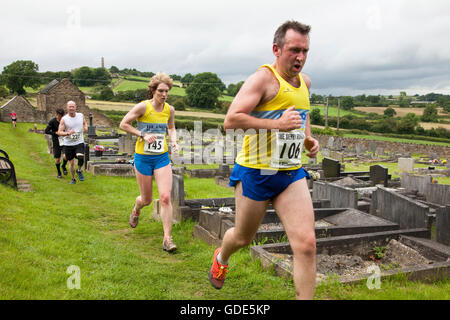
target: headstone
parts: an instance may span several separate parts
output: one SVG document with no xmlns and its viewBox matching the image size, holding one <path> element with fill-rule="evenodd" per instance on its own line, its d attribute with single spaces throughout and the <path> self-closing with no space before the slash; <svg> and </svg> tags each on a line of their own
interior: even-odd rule
<svg viewBox="0 0 450 320">
<path fill-rule="evenodd" d="M 398 158 L 398 169 L 401 171 L 413 171 L 414 169 L 414 159 L 412 158 Z"/>
<path fill-rule="evenodd" d="M 336 138 L 334 142 L 334 149 L 337 150 L 342 150 L 342 148 L 343 148 L 341 139 L 337 138 Z"/>
<path fill-rule="evenodd" d="M 88 137 L 95 137 L 96 135 L 96 128 L 97 127 L 93 126 L 93 116 L 91 112 L 89 115 L 89 122 L 88 133 Z"/>
<path fill-rule="evenodd" d="M 327 145 L 329 149 L 333 150 L 334 144 L 334 138 L 332 135 L 328 140 L 328 145 Z"/>
<path fill-rule="evenodd" d="M 355 151 L 357 155 L 363 154 L 365 151 L 364 145 L 358 143 L 358 144 L 355 145 Z"/>
<path fill-rule="evenodd" d="M 217 176 L 225 177 L 229 177 L 231 173 L 229 165 L 220 164 L 219 167 L 219 168 L 216 173 Z"/>
<path fill-rule="evenodd" d="M 340 162 L 344 162 L 344 154 L 341 152 L 335 151 L 331 151 L 330 154 L 330 158 L 334 159 Z"/>
<path fill-rule="evenodd" d="M 436 153 L 432 152 L 432 154 L 431 152 L 429 156 L 430 158 L 429 157 L 430 160 L 439 159 L 438 155 Z"/>
<path fill-rule="evenodd" d="M 324 177 L 326 178 L 333 177 L 339 177 L 340 175 L 341 169 L 341 165 L 339 161 L 332 159 L 328 158 L 324 158 L 322 162 L 322 169 L 324 173 Z"/>
<path fill-rule="evenodd" d="M 317 164 L 317 158 L 308 158 L 308 164 L 313 164 L 313 165 Z"/>
<path fill-rule="evenodd" d="M 376 151 L 377 145 L 375 141 L 371 141 L 369 146 L 369 150 L 371 153 L 375 153 Z"/>
<path fill-rule="evenodd" d="M 370 167 L 370 180 L 375 184 L 373 185 L 383 184 L 384 188 L 388 186 L 388 170 L 386 167 L 379 165 L 375 165 Z"/>
<path fill-rule="evenodd" d="M 184 181 L 182 176 L 174 174 L 173 176 L 171 196 L 172 205 L 177 207 L 182 206 L 185 204 L 184 185 Z"/>
<path fill-rule="evenodd" d="M 330 149 L 326 148 L 322 148 L 321 152 L 323 157 L 330 157 Z"/>
<path fill-rule="evenodd" d="M 437 211 L 436 209 L 436 241 L 444 244 L 450 246 L 450 206 L 448 205 L 444 207 L 440 207 Z"/>
<path fill-rule="evenodd" d="M 376 150 L 376 154 L 379 155 L 384 155 L 384 149 L 381 147 L 377 147 Z"/>
</svg>

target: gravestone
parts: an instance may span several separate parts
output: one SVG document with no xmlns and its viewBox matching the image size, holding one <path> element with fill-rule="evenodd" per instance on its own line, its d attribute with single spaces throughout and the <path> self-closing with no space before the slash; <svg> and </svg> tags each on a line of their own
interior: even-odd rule
<svg viewBox="0 0 450 320">
<path fill-rule="evenodd" d="M 341 165 L 339 161 L 332 159 L 328 158 L 324 158 L 322 162 L 322 169 L 324 173 L 324 177 L 326 178 L 335 177 L 339 177 L 340 175 L 341 169 Z"/>
<path fill-rule="evenodd" d="M 364 145 L 360 144 L 356 144 L 355 147 L 355 151 L 357 155 L 363 154 L 365 152 L 365 148 Z"/>
<path fill-rule="evenodd" d="M 398 158 L 398 169 L 401 171 L 413 171 L 414 169 L 414 159 L 412 158 Z"/>
<path fill-rule="evenodd" d="M 340 138 L 336 138 L 334 142 L 334 150 L 342 150 L 343 146 L 342 145 L 342 140 Z"/>
<path fill-rule="evenodd" d="M 370 179 L 374 184 L 375 185 L 381 184 L 385 187 L 389 186 L 388 185 L 388 170 L 386 167 L 379 165 L 375 165 L 370 167 Z"/>
<path fill-rule="evenodd" d="M 329 149 L 333 150 L 334 146 L 334 138 L 332 135 L 328 140 L 328 145 L 327 145 Z"/>
<path fill-rule="evenodd" d="M 445 206 L 441 207 L 440 208 L 436 210 L 436 241 L 443 244 L 448 245 L 450 246 L 450 205 Z"/>
<path fill-rule="evenodd" d="M 89 122 L 88 133 L 88 137 L 95 137 L 96 135 L 96 128 L 97 127 L 93 126 L 93 116 L 91 112 L 89 115 Z"/>
<path fill-rule="evenodd" d="M 430 153 L 429 158 L 429 160 L 439 159 L 438 155 L 437 154 L 433 152 L 434 153 Z"/>
<path fill-rule="evenodd" d="M 313 165 L 317 164 L 317 158 L 308 158 L 308 164 L 313 164 Z"/>
<path fill-rule="evenodd" d="M 370 141 L 369 150 L 371 153 L 375 153 L 376 151 L 377 146 L 376 142 L 372 141 L 371 143 Z"/>
<path fill-rule="evenodd" d="M 322 148 L 321 152 L 323 157 L 330 157 L 330 149 L 326 148 Z"/>
<path fill-rule="evenodd" d="M 231 171 L 229 165 L 224 164 L 220 164 L 219 167 L 219 168 L 216 172 L 216 176 L 227 177 L 229 177 L 231 173 Z"/>
<path fill-rule="evenodd" d="M 336 160 L 340 162 L 344 162 L 344 154 L 341 152 L 335 151 L 331 151 L 329 157 Z"/>
<path fill-rule="evenodd" d="M 384 155 L 384 149 L 381 147 L 377 147 L 376 150 L 376 154 L 379 155 Z"/>
</svg>

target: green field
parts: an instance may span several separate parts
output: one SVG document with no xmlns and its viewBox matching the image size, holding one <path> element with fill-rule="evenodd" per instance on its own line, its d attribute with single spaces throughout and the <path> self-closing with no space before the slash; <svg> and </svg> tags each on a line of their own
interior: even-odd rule
<svg viewBox="0 0 450 320">
<path fill-rule="evenodd" d="M 356 117 L 365 117 L 368 115 L 364 115 L 350 111 L 345 110 L 341 108 L 339 112 L 340 117 L 347 115 L 352 115 Z M 338 115 L 338 108 L 333 106 L 329 106 L 328 109 L 328 116 L 331 117 L 337 117 Z M 320 109 L 321 115 L 325 117 L 326 109 L 327 108 L 323 105 L 311 105 L 311 111 L 314 109 Z"/>
<path fill-rule="evenodd" d="M 32 186 L 32 192 L 19 192 L 0 184 L 0 299 L 192 299 L 196 300 L 223 299 L 295 299 L 293 281 L 275 276 L 273 272 L 263 270 L 259 262 L 250 260 L 248 247 L 243 249 L 231 257 L 230 270 L 224 288 L 219 291 L 210 286 L 207 277 L 214 247 L 192 237 L 194 223 L 190 221 L 174 225 L 172 234 L 180 250 L 172 256 L 161 250 L 162 224 L 151 219 L 152 207 L 144 209 L 139 226 L 135 229 L 128 227 L 128 216 L 139 189 L 134 178 L 96 176 L 86 173 L 86 181 L 69 186 L 69 178 L 57 179 L 52 157 L 47 153 L 46 143 L 42 135 L 27 132 L 34 124 L 19 123 L 17 129 L 12 129 L 10 123 L 0 123 L 0 148 L 7 151 L 16 168 L 17 178 L 27 180 Z M 315 299 L 450 299 L 450 281 L 428 284 L 406 281 L 404 277 L 399 276 L 394 279 L 382 281 L 380 290 L 369 290 L 364 283 L 349 286 L 331 282 L 317 287 Z M 225 197 L 233 194 L 230 189 L 217 186 L 212 179 L 196 179 L 184 177 L 187 198 Z M 81 289 L 68 290 L 67 283 L 69 276 L 67 269 L 72 265 L 79 266 L 81 273 Z M 155 187 L 154 198 L 159 198 Z"/>
</svg>

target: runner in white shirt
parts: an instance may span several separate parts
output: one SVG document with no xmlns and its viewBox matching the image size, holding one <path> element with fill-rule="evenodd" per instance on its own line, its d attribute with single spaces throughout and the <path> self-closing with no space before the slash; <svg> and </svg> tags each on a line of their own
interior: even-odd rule
<svg viewBox="0 0 450 320">
<path fill-rule="evenodd" d="M 77 174 L 80 181 L 84 181 L 84 176 L 82 172 L 82 168 L 84 161 L 84 138 L 83 133 L 88 131 L 88 126 L 83 114 L 76 112 L 76 105 L 74 101 L 69 101 L 67 104 L 67 113 L 61 120 L 58 132 L 57 134 L 64 137 L 64 151 L 67 161 L 69 161 L 69 168 L 72 178 L 70 184 L 76 184 L 75 175 L 75 158 L 78 158 L 78 165 Z"/>
</svg>

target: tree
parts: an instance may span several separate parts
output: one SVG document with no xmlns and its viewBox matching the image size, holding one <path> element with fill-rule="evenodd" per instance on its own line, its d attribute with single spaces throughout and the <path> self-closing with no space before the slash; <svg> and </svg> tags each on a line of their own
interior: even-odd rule
<svg viewBox="0 0 450 320">
<path fill-rule="evenodd" d="M 74 81 L 77 86 L 93 86 L 95 83 L 94 79 L 94 75 L 92 69 L 86 66 L 84 66 L 79 68 L 74 71 Z"/>
<path fill-rule="evenodd" d="M 4 98 L 7 97 L 7 96 L 9 92 L 10 91 L 3 86 L 0 86 L 0 98 Z"/>
<path fill-rule="evenodd" d="M 109 70 L 111 73 L 119 73 L 119 69 L 115 66 L 111 66 Z"/>
<path fill-rule="evenodd" d="M 194 76 L 190 73 L 188 73 L 184 75 L 181 79 L 182 80 L 180 80 L 184 87 L 185 85 L 187 88 L 194 79 Z"/>
<path fill-rule="evenodd" d="M 187 87 L 186 92 L 189 105 L 195 107 L 213 109 L 219 106 L 219 102 L 218 99 L 221 94 L 220 85 L 221 81 L 217 75 L 213 73 L 207 72 L 203 72 L 205 73 L 200 73 L 195 76 L 191 84 Z"/>
<path fill-rule="evenodd" d="M 389 107 L 384 110 L 384 114 L 386 117 L 390 117 L 390 118 L 394 117 L 397 113 L 396 113 L 395 109 L 391 108 L 393 107 Z"/>
<path fill-rule="evenodd" d="M 344 110 L 350 110 L 354 108 L 354 104 L 353 99 L 351 96 L 343 96 L 341 100 L 341 105 Z"/>
<path fill-rule="evenodd" d="M 97 84 L 108 85 L 111 81 L 111 76 L 107 69 L 101 68 L 95 68 L 95 69 L 85 66 L 75 69 L 74 76 L 74 81 L 76 85 L 81 86 L 94 86 Z"/>
<path fill-rule="evenodd" d="M 318 108 L 313 108 L 310 115 L 310 119 L 312 124 L 321 125 L 323 122 L 323 118 L 320 112 L 320 109 Z"/>
<path fill-rule="evenodd" d="M 438 114 L 437 107 L 433 105 L 427 105 L 424 110 L 423 113 L 422 117 L 422 121 L 427 122 L 437 122 L 438 120 Z"/>
<path fill-rule="evenodd" d="M 0 84 L 3 84 L 12 91 L 20 95 L 26 93 L 24 87 L 30 87 L 34 89 L 39 88 L 40 82 L 38 71 L 38 65 L 32 61 L 28 60 L 18 60 L 5 67 L 0 77 Z"/>
<path fill-rule="evenodd" d="M 232 96 L 236 96 L 237 92 L 238 93 L 244 82 L 245 81 L 241 81 L 236 84 L 229 84 L 228 88 L 227 89 L 228 95 Z"/>
<path fill-rule="evenodd" d="M 418 116 L 417 116 L 413 113 L 409 113 L 399 121 L 397 123 L 397 132 L 400 133 L 404 133 L 411 134 L 415 132 L 415 128 L 418 124 L 420 120 Z"/>
<path fill-rule="evenodd" d="M 109 101 L 113 99 L 114 97 L 114 93 L 112 89 L 108 87 L 106 87 L 101 90 L 99 98 L 101 99 L 99 100 L 104 100 Z"/>
</svg>

